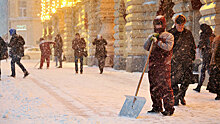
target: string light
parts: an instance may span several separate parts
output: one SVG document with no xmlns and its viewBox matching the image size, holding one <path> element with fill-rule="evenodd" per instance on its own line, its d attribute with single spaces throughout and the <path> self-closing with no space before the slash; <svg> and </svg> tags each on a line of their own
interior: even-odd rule
<svg viewBox="0 0 220 124">
<path fill-rule="evenodd" d="M 76 5 L 76 4 L 81 2 L 81 0 L 41 0 L 41 21 L 44 22 L 46 20 L 50 20 L 52 14 L 56 13 L 58 8 L 71 7 L 77 6 Z"/>
</svg>

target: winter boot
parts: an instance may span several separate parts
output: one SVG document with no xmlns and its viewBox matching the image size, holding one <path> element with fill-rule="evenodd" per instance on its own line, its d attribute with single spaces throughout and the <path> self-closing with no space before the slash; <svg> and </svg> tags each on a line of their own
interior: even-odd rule
<svg viewBox="0 0 220 124">
<path fill-rule="evenodd" d="M 150 113 L 157 113 L 162 112 L 162 109 L 158 108 L 154 108 L 151 110 L 147 112 Z"/>
<path fill-rule="evenodd" d="M 199 92 L 200 92 L 201 86 L 198 86 L 194 89 L 192 90 Z"/>
<path fill-rule="evenodd" d="M 172 116 L 174 112 L 173 110 L 173 112 L 169 111 L 163 111 L 165 112 L 160 112 L 165 116 Z"/>
<path fill-rule="evenodd" d="M 182 105 L 186 105 L 186 102 L 184 98 L 180 98 L 181 103 Z"/>
<path fill-rule="evenodd" d="M 23 78 L 27 77 L 29 74 L 27 71 L 24 73 L 24 77 Z"/>
<path fill-rule="evenodd" d="M 173 115 L 175 108 L 173 108 L 169 110 L 165 110 L 164 112 L 160 112 L 165 116 L 169 116 Z"/>
<path fill-rule="evenodd" d="M 15 78 L 15 75 L 10 75 L 7 77 L 11 77 Z"/>
<path fill-rule="evenodd" d="M 215 100 L 220 100 L 220 93 L 217 93 L 217 98 L 216 96 Z"/>
<path fill-rule="evenodd" d="M 100 69 L 100 74 L 104 73 L 103 72 L 103 69 Z"/>
<path fill-rule="evenodd" d="M 178 106 L 179 104 L 179 99 L 180 98 L 176 97 L 174 99 L 174 106 Z"/>
</svg>

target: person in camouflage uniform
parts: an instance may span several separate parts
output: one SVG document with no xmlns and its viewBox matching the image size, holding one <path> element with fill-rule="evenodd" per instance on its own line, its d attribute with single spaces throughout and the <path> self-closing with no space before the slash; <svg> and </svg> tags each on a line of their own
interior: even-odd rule
<svg viewBox="0 0 220 124">
<path fill-rule="evenodd" d="M 211 64 L 210 62 L 211 66 L 210 75 L 209 81 L 207 86 L 207 90 L 212 93 L 216 93 L 217 94 L 217 98 L 216 96 L 215 100 L 220 100 L 220 35 L 215 38 L 213 43 L 212 44 L 212 51 Z"/>
<path fill-rule="evenodd" d="M 54 54 L 56 60 L 57 58 L 58 59 L 60 64 L 61 65 L 57 68 L 62 68 L 62 56 L 63 48 L 62 50 L 63 45 L 62 36 L 61 38 L 60 34 L 57 34 L 55 38 Z M 56 65 L 58 65 L 57 62 L 57 60 L 56 61 Z"/>
<path fill-rule="evenodd" d="M 8 51 L 6 42 L 1 38 L 3 37 L 0 37 L 0 81 L 1 79 L 1 60 L 7 59 L 8 57 Z"/>
<path fill-rule="evenodd" d="M 80 34 L 78 33 L 76 33 L 75 38 L 72 42 L 72 47 L 74 51 L 75 61 L 75 70 L 77 74 L 78 72 L 78 61 L 80 58 L 80 72 L 82 75 L 83 71 L 83 61 L 84 51 L 85 53 L 84 49 L 86 48 L 86 43 L 84 39 L 85 38 L 80 38 Z"/>
<path fill-rule="evenodd" d="M 98 65 L 100 70 L 100 74 L 104 73 L 103 72 L 103 71 L 105 64 L 105 59 L 107 56 L 107 52 L 105 46 L 106 44 L 107 46 L 107 41 L 100 35 L 98 35 L 97 38 L 96 37 L 92 44 L 96 46 L 96 49 L 95 56 L 98 60 Z"/>
<path fill-rule="evenodd" d="M 200 28 L 202 31 L 200 35 L 200 41 L 198 47 L 202 52 L 202 57 L 203 59 L 201 73 L 200 80 L 197 86 L 194 90 L 198 92 L 200 92 L 201 87 L 205 79 L 205 73 L 207 69 L 209 74 L 210 70 L 210 67 L 209 66 L 211 58 L 211 37 L 215 36 L 214 35 L 212 32 L 212 30 L 210 26 L 206 24 L 202 24 L 201 23 Z"/>
<path fill-rule="evenodd" d="M 38 69 L 42 69 L 44 61 L 46 60 L 47 64 L 47 69 L 49 69 L 50 64 L 50 60 L 51 50 L 50 45 L 55 45 L 55 42 L 50 41 L 46 41 L 44 38 L 40 38 L 40 45 L 39 46 L 41 51 L 41 55 L 40 66 Z"/>
<path fill-rule="evenodd" d="M 11 63 L 11 69 L 12 75 L 11 73 L 10 77 L 15 77 L 16 73 L 15 75 L 15 63 L 21 68 L 24 74 L 24 78 L 30 74 L 28 72 L 20 61 L 21 59 L 24 55 L 24 48 L 25 42 L 22 36 L 16 34 L 16 30 L 14 29 L 10 29 L 9 32 L 12 37 L 10 40 L 9 45 L 8 43 L 8 47 L 10 47 L 11 48 L 9 52 L 9 56 L 12 58 Z"/>
<path fill-rule="evenodd" d="M 189 85 L 190 84 L 192 83 L 193 71 L 193 61 L 195 60 L 196 46 L 194 40 L 194 38 L 191 32 L 185 28 L 184 27 L 185 22 L 186 24 L 186 19 L 184 15 L 178 15 L 175 19 L 175 27 L 168 31 L 174 35 L 174 41 L 173 54 L 171 64 L 171 82 L 174 94 L 174 98 L 175 102 L 174 104 L 175 106 L 179 105 L 179 100 L 180 100 L 182 105 L 186 105 L 186 102 L 184 98 Z M 179 88 L 178 84 L 182 84 L 181 85 Z"/>
<path fill-rule="evenodd" d="M 171 87 L 171 75 L 170 77 L 171 71 L 171 62 L 172 50 L 174 42 L 174 38 L 172 34 L 165 31 L 166 25 L 166 21 L 164 16 L 157 16 L 154 20 L 153 22 L 154 26 L 154 33 L 150 35 L 149 36 L 144 46 L 145 49 L 148 50 L 147 46 L 153 41 L 154 42 L 152 47 L 153 47 L 150 55 L 149 62 L 149 70 L 148 74 L 150 85 L 150 90 L 151 98 L 153 102 L 152 109 L 153 110 L 147 112 L 151 113 L 157 113 L 161 112 L 163 115 L 168 116 L 172 115 L 174 112 L 174 104 L 173 91 Z M 162 106 L 162 99 L 164 105 L 165 111 L 163 111 Z M 154 36 L 157 35 L 158 33 L 158 36 Z"/>
</svg>

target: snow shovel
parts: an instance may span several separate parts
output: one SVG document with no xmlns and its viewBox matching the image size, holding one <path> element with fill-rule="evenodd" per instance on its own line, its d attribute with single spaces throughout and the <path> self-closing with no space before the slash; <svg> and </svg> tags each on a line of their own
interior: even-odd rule
<svg viewBox="0 0 220 124">
<path fill-rule="evenodd" d="M 40 64 L 40 61 L 36 63 L 34 67 L 35 69 L 38 65 L 39 64 Z"/>
<path fill-rule="evenodd" d="M 136 118 L 137 118 L 141 111 L 143 107 L 146 102 L 146 99 L 143 97 L 139 97 L 137 96 L 142 80 L 147 67 L 147 65 L 149 61 L 150 55 L 153 47 L 153 43 L 152 41 L 150 48 L 148 57 L 146 62 L 141 76 L 136 90 L 135 96 L 131 96 L 125 95 L 126 97 L 126 99 L 121 110 L 119 114 L 119 116 L 123 117 Z"/>
</svg>

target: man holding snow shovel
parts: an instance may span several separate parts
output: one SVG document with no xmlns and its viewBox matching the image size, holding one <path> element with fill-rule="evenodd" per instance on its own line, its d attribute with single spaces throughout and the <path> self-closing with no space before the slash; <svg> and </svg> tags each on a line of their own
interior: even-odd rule
<svg viewBox="0 0 220 124">
<path fill-rule="evenodd" d="M 144 47 L 147 51 L 150 43 L 151 45 L 151 42 L 154 42 L 152 48 L 153 46 L 149 60 L 149 70 L 148 75 L 150 84 L 150 88 L 151 98 L 153 103 L 152 107 L 153 107 L 151 111 L 148 111 L 148 113 L 160 113 L 160 112 L 165 116 L 171 116 L 174 112 L 174 104 L 173 91 L 171 87 L 171 75 L 170 77 L 171 71 L 171 62 L 172 50 L 174 42 L 174 38 L 172 34 L 165 31 L 166 25 L 166 21 L 164 16 L 159 15 L 155 18 L 153 22 L 154 28 L 154 33 L 150 35 L 149 36 L 144 46 Z M 165 111 L 163 111 L 162 106 L 162 99 L 164 105 Z"/>
</svg>

